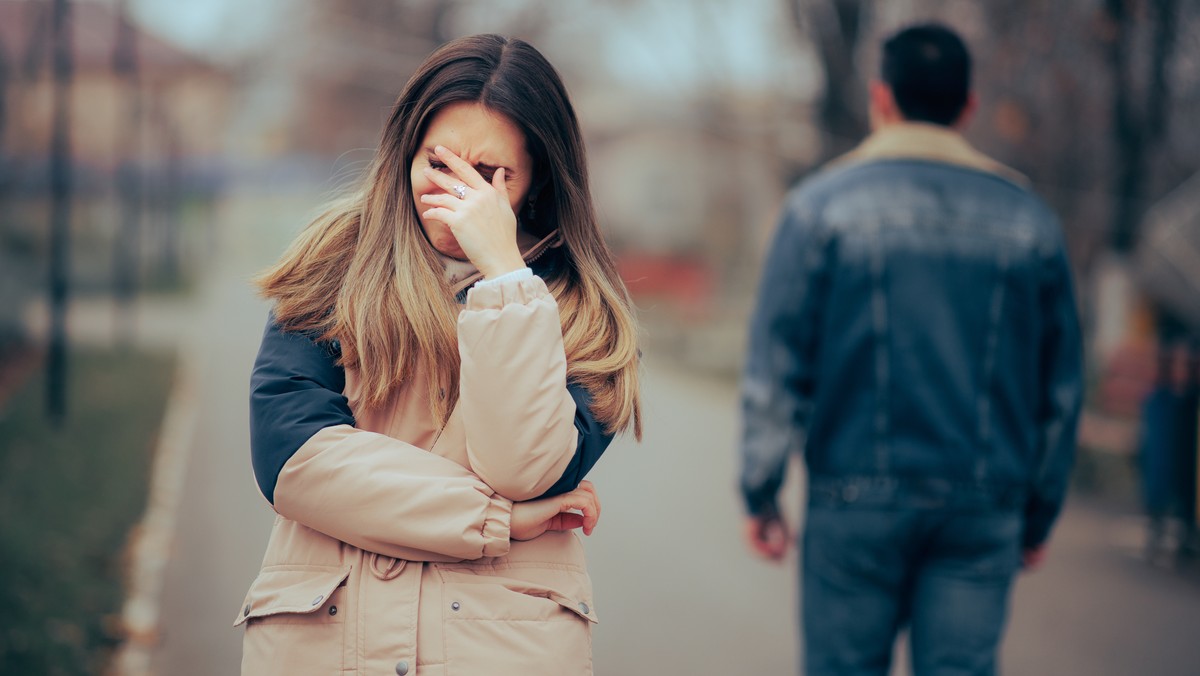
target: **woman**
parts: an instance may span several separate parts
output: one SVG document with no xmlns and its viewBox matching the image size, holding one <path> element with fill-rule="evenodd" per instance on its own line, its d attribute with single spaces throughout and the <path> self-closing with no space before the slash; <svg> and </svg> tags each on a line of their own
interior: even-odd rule
<svg viewBox="0 0 1200 676">
<path fill-rule="evenodd" d="M 378 154 L 360 192 L 319 216 L 258 284 L 275 305 L 252 376 L 251 413 L 253 463 L 259 486 L 278 514 L 259 575 L 239 612 L 237 624 L 245 624 L 243 674 L 574 674 L 591 672 L 590 627 L 596 616 L 577 528 L 589 535 L 599 515 L 599 502 L 585 476 L 616 433 L 631 426 L 640 439 L 636 333 L 628 298 L 595 222 L 579 126 L 559 76 L 541 54 L 524 42 L 483 34 L 450 42 L 430 56 L 404 88 L 385 127 Z"/>
</svg>

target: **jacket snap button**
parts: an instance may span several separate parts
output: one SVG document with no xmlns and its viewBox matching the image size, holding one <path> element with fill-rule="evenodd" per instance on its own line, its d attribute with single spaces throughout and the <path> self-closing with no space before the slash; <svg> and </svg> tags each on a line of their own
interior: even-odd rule
<svg viewBox="0 0 1200 676">
<path fill-rule="evenodd" d="M 452 611 L 456 611 L 456 612 L 460 610 L 461 606 L 459 602 L 455 601 L 451 604 Z"/>
<path fill-rule="evenodd" d="M 590 610 L 588 604 L 584 602 L 580 602 L 579 607 L 580 611 L 585 615 L 589 614 Z"/>
<path fill-rule="evenodd" d="M 401 661 L 396 664 L 395 671 L 398 676 L 406 676 L 409 670 L 409 667 L 407 661 Z"/>
<path fill-rule="evenodd" d="M 248 603 L 244 608 L 243 613 L 244 616 L 248 616 L 251 610 L 251 604 Z"/>
<path fill-rule="evenodd" d="M 338 610 L 336 606 L 330 606 L 328 613 L 332 616 L 337 614 Z"/>
<path fill-rule="evenodd" d="M 318 595 L 312 602 L 311 606 L 316 606 L 320 604 L 323 600 L 324 599 L 324 595 Z"/>
</svg>

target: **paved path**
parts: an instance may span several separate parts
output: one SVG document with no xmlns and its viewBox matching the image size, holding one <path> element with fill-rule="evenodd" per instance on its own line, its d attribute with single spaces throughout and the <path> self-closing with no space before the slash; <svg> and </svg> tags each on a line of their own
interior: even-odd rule
<svg viewBox="0 0 1200 676">
<path fill-rule="evenodd" d="M 1200 673 L 1200 577 L 1193 572 L 1187 576 L 1150 565 L 1141 558 L 1143 532 L 1141 519 L 1114 514 L 1083 501 L 1072 502 L 1056 530 L 1045 568 L 1022 579 L 1015 595 L 1013 616 L 1003 657 L 1007 674 L 1086 674 L 1094 676 L 1195 676 Z"/>
<path fill-rule="evenodd" d="M 177 523 L 178 531 L 166 577 L 162 603 L 160 647 L 152 663 L 156 674 L 177 676 L 237 674 L 240 668 L 241 632 L 231 626 L 246 590 L 258 571 L 274 514 L 257 490 L 250 468 L 247 405 L 249 376 L 268 306 L 256 297 L 247 280 L 278 256 L 314 206 L 311 196 L 231 199 L 218 217 L 222 227 L 211 280 L 202 289 L 195 318 L 199 339 L 187 340 L 196 373 L 195 392 L 199 408 Z"/>
<path fill-rule="evenodd" d="M 797 598 L 794 555 L 782 568 L 751 559 L 740 545 L 738 506 L 732 488 L 736 393 L 727 385 L 699 379 L 655 362 L 650 356 L 646 385 L 647 434 L 642 447 L 619 441 L 592 474 L 604 503 L 602 522 L 587 544 L 601 620 L 594 637 L 597 674 L 790 674 L 794 672 Z M 1200 673 L 1200 579 L 1150 566 L 1140 558 L 1142 522 L 1078 500 L 1066 509 L 1044 568 L 1019 580 L 1002 657 L 1003 674 L 1087 674 L 1091 676 L 1194 676 Z M 789 482 L 789 514 L 799 514 L 795 470 Z M 895 673 L 908 674 L 901 649 Z"/>
<path fill-rule="evenodd" d="M 785 567 L 752 560 L 740 542 L 740 505 L 735 488 L 735 392 L 724 383 L 688 377 L 647 357 L 643 387 L 646 426 L 643 444 L 620 438 L 591 474 L 603 504 L 601 522 L 586 543 L 600 621 L 594 633 L 594 658 L 597 675 L 678 675 L 794 674 L 795 596 L 794 556 Z M 799 500 L 794 489 L 787 497 L 796 513 Z"/>
<path fill-rule="evenodd" d="M 601 524 L 587 543 L 601 621 L 594 635 L 595 666 L 599 676 L 795 674 L 795 556 L 782 567 L 751 560 L 741 545 L 739 508 L 734 488 L 735 392 L 728 384 L 689 375 L 648 355 L 645 375 L 646 437 L 643 445 L 620 439 L 592 474 L 604 503 Z M 245 278 L 277 255 L 315 203 L 309 196 L 293 199 L 232 201 L 221 217 L 225 226 L 216 274 L 204 291 L 196 318 L 206 329 L 196 344 L 198 418 L 163 600 L 161 645 L 153 661 L 158 674 L 180 676 L 238 673 L 241 631 L 229 628 L 242 597 L 257 569 L 273 515 L 253 485 L 248 456 L 246 395 L 248 375 L 267 307 L 252 295 Z M 1020 581 L 1004 657 L 1006 673 L 1181 676 L 1199 673 L 1200 583 L 1146 565 L 1135 557 L 1137 522 L 1078 504 L 1067 512 L 1046 569 Z M 787 497 L 792 514 L 798 514 L 800 498 L 795 480 Z"/>
</svg>

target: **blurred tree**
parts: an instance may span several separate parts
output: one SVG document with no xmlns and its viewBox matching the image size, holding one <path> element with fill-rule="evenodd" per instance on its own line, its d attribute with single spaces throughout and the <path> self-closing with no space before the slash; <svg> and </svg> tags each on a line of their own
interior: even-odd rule
<svg viewBox="0 0 1200 676">
<path fill-rule="evenodd" d="M 115 11 L 116 27 L 113 49 L 112 66 L 118 88 L 117 99 L 126 109 L 125 115 L 118 116 L 115 147 L 121 149 L 116 175 L 116 182 L 120 213 L 118 230 L 113 240 L 113 291 L 116 314 L 114 325 L 118 345 L 129 346 L 133 338 L 133 302 L 136 295 L 140 265 L 139 248 L 142 213 L 142 182 L 139 165 L 141 160 L 141 133 L 144 119 L 142 93 L 139 76 L 136 32 L 129 19 L 127 0 L 119 0 Z"/>
<path fill-rule="evenodd" d="M 10 307 L 0 308 L 0 369 L 10 357 L 10 350 L 22 341 L 22 331 L 10 305 L 18 300 L 13 296 L 16 292 L 9 287 L 16 286 L 13 280 L 7 253 L 4 249 L 7 242 L 9 213 L 7 198 L 9 190 L 8 161 L 5 153 L 4 140 L 8 117 L 9 100 L 8 96 L 11 66 L 4 41 L 0 38 L 0 264 L 6 269 L 0 269 L 0 303 Z"/>
<path fill-rule="evenodd" d="M 177 284 L 182 276 L 182 264 L 181 257 L 182 243 L 181 222 L 183 186 L 184 182 L 182 177 L 183 157 L 181 131 L 169 118 L 163 125 L 165 165 L 163 172 L 162 207 L 162 216 L 160 223 L 162 229 L 161 248 L 161 270 L 165 281 L 169 284 Z"/>
<path fill-rule="evenodd" d="M 70 121 L 72 62 L 72 37 L 69 0 L 52 0 L 53 82 L 53 126 L 50 162 L 50 254 L 49 277 L 50 303 L 50 328 L 47 370 L 47 408 L 49 416 L 57 424 L 61 424 L 66 415 L 67 392 L 66 316 L 69 286 L 69 255 L 71 183 Z"/>
<path fill-rule="evenodd" d="M 1135 243 L 1137 227 L 1144 210 L 1145 192 L 1152 155 L 1164 138 L 1171 95 L 1167 74 L 1168 63 L 1174 51 L 1178 21 L 1178 0 L 1105 0 L 1100 34 L 1112 84 L 1112 120 L 1115 148 L 1112 203 L 1111 245 L 1119 253 L 1128 253 Z M 1141 42 L 1146 53 L 1139 53 L 1138 32 L 1147 33 Z"/>
<path fill-rule="evenodd" d="M 388 2 L 369 0 L 320 0 L 309 4 L 310 16 L 304 29 L 307 33 L 303 50 L 292 65 L 300 69 L 302 102 L 295 114 L 289 146 L 336 157 L 350 148 L 373 147 L 386 112 L 418 63 L 437 46 L 451 37 L 450 17 L 458 4 L 455 0 L 415 0 Z"/>
<path fill-rule="evenodd" d="M 980 148 L 1024 172 L 1067 224 L 1075 256 L 1102 243 L 1102 230 L 1093 225 L 1103 212 L 1094 193 L 1101 188 L 1109 161 L 1106 144 L 1097 141 L 1106 137 L 1105 82 L 1098 69 L 1090 30 L 1095 10 L 1074 4 L 1028 0 L 1022 3 L 985 3 L 976 16 L 963 16 L 964 36 L 972 48 L 975 71 L 972 82 L 980 101 L 978 120 L 968 131 Z"/>
<path fill-rule="evenodd" d="M 818 120 L 825 133 L 823 138 L 822 161 L 841 155 L 859 143 L 868 131 L 865 98 L 866 76 L 857 69 L 856 58 L 861 38 L 865 34 L 869 36 L 870 0 L 785 0 L 791 18 L 802 39 L 810 40 L 817 48 L 824 77 L 824 89 L 820 100 Z"/>
<path fill-rule="evenodd" d="M 1200 147 L 1200 136 L 1192 125 L 1172 123 L 1172 116 L 1197 108 L 1172 90 L 1197 80 L 1200 46 L 1193 30 L 1200 3 L 1171 0 L 1098 0 L 1086 4 L 1036 0 L 979 3 L 919 0 L 873 3 L 868 0 L 784 0 L 803 37 L 816 43 L 826 81 L 819 117 L 827 135 L 825 159 L 838 153 L 866 133 L 864 87 L 871 68 L 857 69 L 856 55 L 873 53 L 879 38 L 905 25 L 934 19 L 959 29 L 971 47 L 975 63 L 974 85 L 981 101 L 977 123 L 968 128 L 969 137 L 984 150 L 1026 173 L 1063 219 L 1075 260 L 1085 271 L 1097 253 L 1110 248 L 1126 252 L 1136 240 L 1137 225 L 1146 207 L 1200 167 L 1200 155 L 1179 150 Z"/>
<path fill-rule="evenodd" d="M 396 0 L 388 3 L 375 0 L 310 0 L 302 47 L 287 66 L 300 72 L 301 101 L 290 124 L 289 147 L 328 156 L 338 156 L 350 149 L 373 147 L 387 112 L 418 64 L 439 45 L 462 34 L 459 26 L 469 4 L 461 0 Z M 554 4 L 546 0 L 525 0 L 505 5 L 502 19 L 495 22 L 488 30 L 533 40 L 550 26 Z M 475 4 L 473 11 L 483 11 Z"/>
<path fill-rule="evenodd" d="M 8 85 L 10 78 L 9 74 L 11 69 L 6 51 L 4 41 L 0 39 L 0 157 L 3 157 L 3 153 L 4 149 L 3 144 L 7 119 L 8 105 Z M 4 177 L 0 175 L 0 191 L 3 191 Z"/>
</svg>

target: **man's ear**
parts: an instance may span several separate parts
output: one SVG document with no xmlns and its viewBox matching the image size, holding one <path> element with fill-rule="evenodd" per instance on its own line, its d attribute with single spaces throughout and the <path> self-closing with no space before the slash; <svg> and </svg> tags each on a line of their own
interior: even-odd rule
<svg viewBox="0 0 1200 676">
<path fill-rule="evenodd" d="M 966 101 L 962 110 L 952 125 L 956 130 L 963 131 L 971 122 L 977 109 L 978 101 L 977 97 L 974 92 L 969 92 Z"/>
<path fill-rule="evenodd" d="M 885 125 L 903 121 L 903 116 L 899 110 L 890 86 L 881 80 L 875 79 L 869 83 L 869 111 L 872 130 Z"/>
</svg>

